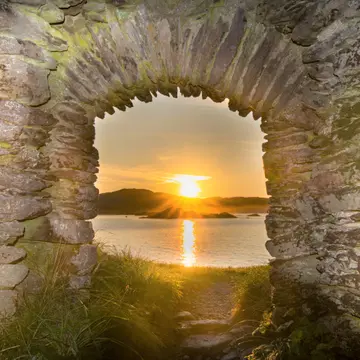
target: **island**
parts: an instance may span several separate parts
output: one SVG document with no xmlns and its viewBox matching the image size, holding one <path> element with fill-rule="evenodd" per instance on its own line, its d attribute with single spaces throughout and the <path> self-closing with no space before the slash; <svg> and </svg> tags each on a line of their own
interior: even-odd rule
<svg viewBox="0 0 360 360">
<path fill-rule="evenodd" d="M 154 212 L 150 213 L 146 216 L 140 218 L 147 219 L 202 219 L 200 218 L 209 219 L 215 219 L 234 218 L 238 218 L 234 215 L 226 212 L 216 213 L 210 213 L 202 214 L 195 211 L 187 211 L 180 208 L 175 208 L 171 207 L 159 212 Z"/>
<path fill-rule="evenodd" d="M 254 214 L 249 214 L 248 217 L 260 217 L 260 214 L 256 213 L 252 213 Z"/>
<path fill-rule="evenodd" d="M 99 194 L 98 204 L 99 214 L 106 215 L 128 215 L 147 216 L 148 214 L 162 211 L 170 207 L 175 208 L 181 208 L 187 210 L 194 210 L 201 214 L 220 214 L 226 212 L 230 214 L 239 213 L 245 214 L 260 213 L 267 213 L 269 204 L 268 198 L 248 197 L 235 197 L 223 198 L 219 197 L 203 198 L 188 198 L 172 194 L 156 192 L 145 189 L 122 189 L 117 191 Z"/>
</svg>

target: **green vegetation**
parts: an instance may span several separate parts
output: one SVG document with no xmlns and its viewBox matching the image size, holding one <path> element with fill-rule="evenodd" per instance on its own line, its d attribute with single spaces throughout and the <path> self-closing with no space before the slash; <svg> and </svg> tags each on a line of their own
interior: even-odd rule
<svg viewBox="0 0 360 360">
<path fill-rule="evenodd" d="M 356 358 L 354 353 L 350 348 L 348 354 L 344 354 L 344 349 L 341 349 L 339 342 L 329 331 L 323 323 L 318 322 L 314 319 L 306 317 L 300 317 L 291 322 L 283 331 L 275 330 L 272 325 L 270 319 L 265 317 L 263 322 L 260 327 L 261 331 L 265 336 L 262 337 L 263 343 L 253 351 L 247 360 L 352 360 Z"/>
<path fill-rule="evenodd" d="M 237 269 L 235 278 L 236 294 L 236 301 L 238 308 L 235 316 L 236 320 L 243 320 L 250 319 L 261 321 L 271 308 L 271 287 L 269 279 L 269 266 L 257 266 L 252 268 Z"/>
<path fill-rule="evenodd" d="M 269 297 L 268 266 L 238 269 L 198 268 L 186 268 L 175 265 L 158 264 L 134 256 L 125 251 L 117 255 L 107 255 L 101 252 L 99 264 L 94 274 L 92 286 L 88 293 L 71 293 L 67 287 L 67 279 L 57 277 L 55 273 L 46 280 L 45 285 L 40 294 L 26 297 L 22 302 L 15 321 L 0 325 L 2 333 L 0 340 L 0 359 L 12 360 L 19 359 L 44 360 L 97 359 L 172 359 L 176 348 L 177 335 L 175 329 L 174 315 L 188 306 L 199 292 L 211 283 L 223 279 L 230 279 L 235 286 L 238 305 L 237 319 L 249 317 L 260 318 L 270 303 Z M 87 301 L 90 294 L 92 301 Z"/>
</svg>

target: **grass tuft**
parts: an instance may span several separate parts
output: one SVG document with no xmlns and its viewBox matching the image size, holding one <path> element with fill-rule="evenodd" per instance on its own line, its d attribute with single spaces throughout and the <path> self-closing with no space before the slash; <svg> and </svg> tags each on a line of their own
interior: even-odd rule
<svg viewBox="0 0 360 360">
<path fill-rule="evenodd" d="M 265 313 L 271 309 L 271 286 L 269 278 L 269 274 L 270 266 L 256 266 L 247 268 L 238 269 L 235 274 L 236 299 L 237 311 L 235 315 L 235 319 L 240 321 L 245 319 L 262 320 Z"/>
</svg>

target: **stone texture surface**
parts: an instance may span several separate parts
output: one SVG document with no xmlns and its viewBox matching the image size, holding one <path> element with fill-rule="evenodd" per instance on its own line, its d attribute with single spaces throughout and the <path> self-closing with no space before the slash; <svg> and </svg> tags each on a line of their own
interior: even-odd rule
<svg viewBox="0 0 360 360">
<path fill-rule="evenodd" d="M 0 245 L 9 245 L 13 244 L 16 240 L 24 234 L 24 230 L 25 230 L 23 225 L 17 221 L 12 221 L 10 222 L 0 222 Z"/>
<path fill-rule="evenodd" d="M 226 334 L 206 335 L 193 335 L 185 339 L 181 346 L 184 352 L 192 354 L 201 353 L 199 354 L 215 352 L 222 348 L 224 348 L 235 338 L 230 334 L 224 333 Z"/>
<path fill-rule="evenodd" d="M 23 125 L 32 126 L 30 125 L 47 126 L 55 125 L 56 121 L 52 114 L 43 111 L 37 108 L 25 106 L 18 102 L 5 100 L 0 100 L 0 119 L 5 122 L 20 126 Z"/>
<path fill-rule="evenodd" d="M 21 283 L 26 277 L 29 271 L 29 270 L 25 265 L 21 264 L 3 264 L 1 265 L 0 266 L 0 289 L 12 289 L 17 285 Z"/>
<path fill-rule="evenodd" d="M 0 56 L 0 61 L 2 65 L 0 68 L 0 97 L 3 99 L 15 100 L 16 99 L 20 102 L 30 105 L 39 105 L 47 102 L 50 98 L 50 96 L 47 79 L 49 71 L 23 61 L 13 56 Z"/>
<path fill-rule="evenodd" d="M 81 220 L 63 219 L 64 218 L 51 217 L 50 221 L 53 233 L 53 237 L 56 241 L 61 242 L 72 244 L 81 244 L 88 243 L 92 241 L 94 237 L 94 233 L 91 222 Z"/>
<path fill-rule="evenodd" d="M 16 220 L 22 220 L 34 218 L 45 215 L 51 211 L 51 204 L 49 199 L 41 197 L 29 196 L 19 196 L 1 195 L 0 193 L 0 221 L 5 221 L 10 222 Z"/>
<path fill-rule="evenodd" d="M 52 24 L 62 23 L 64 20 L 65 16 L 64 14 L 55 4 L 51 3 L 47 3 L 40 7 L 39 14 L 40 16 L 49 23 Z"/>
<path fill-rule="evenodd" d="M 21 260 L 25 258 L 26 254 L 25 250 L 23 249 L 12 246 L 0 246 L 0 264 L 12 264 L 20 261 Z"/>
<path fill-rule="evenodd" d="M 182 321 L 179 325 L 178 330 L 181 332 L 189 332 L 193 334 L 198 333 L 205 333 L 213 331 L 220 332 L 229 328 L 230 324 L 231 323 L 227 320 L 210 319 L 206 319 L 204 320 L 194 320 Z"/>
<path fill-rule="evenodd" d="M 6 36 L 0 36 L 0 54 L 13 55 L 18 55 L 23 56 L 30 59 L 43 66 L 45 66 L 49 69 L 56 69 L 56 61 L 51 56 L 49 52 L 36 45 L 34 42 L 26 40 L 24 41 L 14 38 Z"/>
<path fill-rule="evenodd" d="M 81 246 L 80 246 L 78 254 L 71 259 L 71 262 L 76 268 L 78 275 L 89 275 L 96 265 L 97 261 L 97 246 L 95 245 L 83 245 Z"/>
<path fill-rule="evenodd" d="M 359 271 L 360 198 L 359 194 L 360 86 L 360 19 L 357 1 L 264 0 L 248 1 L 162 1 L 138 1 L 128 7 L 124 16 L 123 1 L 92 1 L 85 4 L 80 0 L 13 0 L 0 8 L 0 201 L 0 245 L 12 244 L 23 235 L 22 220 L 26 229 L 23 239 L 84 245 L 92 241 L 94 231 L 86 220 L 96 216 L 97 191 L 94 187 L 98 164 L 98 154 L 94 146 L 94 118 L 133 106 L 133 98 L 149 103 L 156 92 L 176 96 L 178 86 L 183 96 L 201 96 L 218 102 L 229 97 L 229 109 L 244 116 L 252 111 L 255 118 L 262 118 L 261 128 L 266 134 L 264 166 L 270 203 L 266 224 L 269 238 L 267 249 L 276 259 L 272 264 L 272 281 L 275 288 L 274 305 L 279 308 L 292 304 L 301 314 L 312 308 L 335 329 L 334 318 L 342 325 L 348 315 L 360 318 Z M 81 262 L 94 261 L 92 247 L 77 251 L 72 266 L 82 273 Z M 86 286 L 86 276 L 74 275 L 73 287 Z M 285 300 L 281 292 L 292 292 Z M 357 334 L 352 324 L 350 333 Z"/>
</svg>

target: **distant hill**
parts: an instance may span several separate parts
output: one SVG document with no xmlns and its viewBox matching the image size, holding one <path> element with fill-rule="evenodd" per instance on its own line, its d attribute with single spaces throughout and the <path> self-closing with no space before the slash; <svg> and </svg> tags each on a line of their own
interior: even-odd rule
<svg viewBox="0 0 360 360">
<path fill-rule="evenodd" d="M 99 210 L 99 214 L 134 215 L 146 215 L 150 213 L 163 211 L 170 207 L 182 208 L 186 211 L 195 211 L 203 213 L 218 213 L 222 212 L 239 213 L 259 212 L 263 213 L 268 211 L 268 199 L 257 197 L 239 197 L 223 198 L 219 197 L 205 198 L 186 198 L 179 196 L 165 193 L 155 192 L 144 189 L 123 189 L 113 192 L 100 194 L 98 204 Z"/>
<path fill-rule="evenodd" d="M 237 217 L 227 212 L 208 214 L 201 214 L 195 211 L 187 211 L 181 208 L 171 207 L 159 212 L 153 212 L 155 213 L 150 212 L 145 218 L 152 219 L 194 219 L 201 218 L 212 219 L 235 218 Z"/>
</svg>

